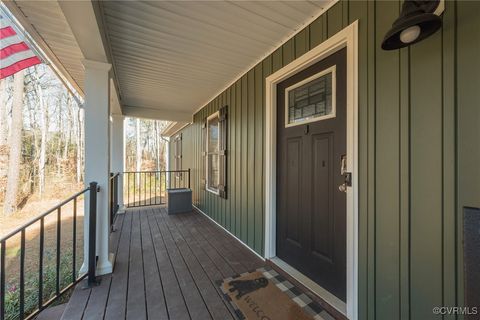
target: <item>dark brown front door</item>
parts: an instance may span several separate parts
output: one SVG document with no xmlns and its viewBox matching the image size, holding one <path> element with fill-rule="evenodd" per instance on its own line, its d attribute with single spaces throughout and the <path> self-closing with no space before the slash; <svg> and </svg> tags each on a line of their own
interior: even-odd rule
<svg viewBox="0 0 480 320">
<path fill-rule="evenodd" d="M 321 61 L 285 80 L 277 86 L 277 244 L 277 256 L 342 300 L 346 302 L 346 193 L 338 188 L 346 181 L 341 173 L 342 161 L 346 154 L 346 49 L 342 49 Z"/>
</svg>

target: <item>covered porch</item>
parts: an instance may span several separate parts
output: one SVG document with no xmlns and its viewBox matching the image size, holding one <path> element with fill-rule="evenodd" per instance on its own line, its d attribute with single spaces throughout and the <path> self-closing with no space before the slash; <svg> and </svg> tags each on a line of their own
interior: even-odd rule
<svg viewBox="0 0 480 320">
<path fill-rule="evenodd" d="M 99 287 L 83 290 L 81 286 L 77 287 L 63 315 L 63 319 L 191 319 L 232 319 L 232 314 L 221 294 L 215 281 L 261 267 L 264 262 L 198 212 L 168 216 L 164 207 L 157 206 L 146 208 L 133 208 L 118 216 L 115 227 L 117 231 L 113 233 L 110 240 L 112 250 L 117 254 L 113 273 L 102 277 Z"/>
<path fill-rule="evenodd" d="M 61 318 L 65 320 L 86 319 L 237 319 L 235 311 L 224 297 L 219 286 L 220 280 L 264 267 L 271 268 L 269 264 L 203 214 L 195 210 L 189 213 L 168 215 L 164 205 L 129 209 L 116 219 L 115 226 L 116 231 L 111 234 L 110 246 L 117 257 L 112 274 L 102 276 L 99 286 L 91 289 L 83 289 L 81 284 L 77 286 Z M 323 319 L 345 319 L 337 312 L 328 308 L 329 311 L 320 311 Z M 309 297 L 323 303 L 312 294 L 304 290 Z"/>
<path fill-rule="evenodd" d="M 324 319 L 437 319 L 448 315 L 432 313 L 437 308 L 478 306 L 478 263 L 478 231 L 480 208 L 480 152 L 478 146 L 479 94 L 472 74 L 480 74 L 480 45 L 472 40 L 480 37 L 479 20 L 471 15 L 480 8 L 475 1 L 438 1 L 441 30 L 406 49 L 383 51 L 381 42 L 401 13 L 403 1 L 324 0 L 320 1 L 211 1 L 124 1 L 7 1 L 6 5 L 41 48 L 61 77 L 85 99 L 85 182 L 97 181 L 100 189 L 85 189 L 99 196 L 94 215 L 85 217 L 82 276 L 90 262 L 102 280 L 99 286 L 84 290 L 78 285 L 63 314 L 63 319 L 229 319 L 237 316 L 224 299 L 216 281 L 282 261 L 293 282 L 326 309 Z M 110 173 L 124 172 L 124 120 L 124 116 L 172 121 L 169 133 L 170 170 L 188 170 L 195 212 L 169 216 L 162 205 L 120 210 L 111 234 L 112 190 L 124 185 L 129 176 L 118 175 L 113 189 Z M 299 87 L 298 96 L 319 99 L 330 108 L 304 110 L 294 93 Z M 114 203 L 121 208 L 131 200 L 120 192 Z M 322 126 L 321 121 L 338 121 L 337 127 Z M 98 223 L 89 234 L 90 221 Z M 334 128 L 341 139 L 333 140 Z"/>
</svg>

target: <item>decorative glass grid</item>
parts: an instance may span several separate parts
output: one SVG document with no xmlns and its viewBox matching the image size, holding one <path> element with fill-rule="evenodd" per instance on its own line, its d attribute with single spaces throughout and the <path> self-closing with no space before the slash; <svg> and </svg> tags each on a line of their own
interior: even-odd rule
<svg viewBox="0 0 480 320">
<path fill-rule="evenodd" d="M 300 122 L 314 118 L 328 115 L 333 113 L 332 102 L 332 87 L 333 71 L 326 74 L 298 87 L 293 89 L 288 92 L 288 124 L 293 123 Z"/>
</svg>

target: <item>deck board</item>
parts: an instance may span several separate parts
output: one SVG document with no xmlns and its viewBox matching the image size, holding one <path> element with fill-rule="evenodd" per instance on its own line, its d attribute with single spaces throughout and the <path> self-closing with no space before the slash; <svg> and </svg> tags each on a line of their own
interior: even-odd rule
<svg viewBox="0 0 480 320">
<path fill-rule="evenodd" d="M 145 289 L 147 313 L 148 319 L 168 319 L 168 314 L 165 299 L 165 293 L 161 281 L 153 244 L 153 240 L 146 211 L 142 211 L 140 221 L 141 225 L 142 243 L 144 264 L 145 282 Z"/>
<path fill-rule="evenodd" d="M 112 279 L 108 301 L 105 314 L 105 319 L 108 320 L 124 319 L 125 315 L 128 283 L 127 281 L 128 277 L 128 263 L 130 251 L 130 238 L 131 232 L 132 214 L 124 213 L 123 226 L 121 231 L 113 274 L 112 275 Z M 120 231 L 116 231 L 117 234 Z"/>
<path fill-rule="evenodd" d="M 158 266 L 163 286 L 169 292 L 165 297 L 168 313 L 170 319 L 190 319 L 184 298 L 180 289 L 179 283 L 175 273 L 169 256 L 167 251 L 155 217 L 158 211 L 152 211 L 147 214 L 153 238 Z"/>
<path fill-rule="evenodd" d="M 116 256 L 113 274 L 103 277 L 100 286 L 85 290 L 81 289 L 81 285 L 77 286 L 68 304 L 62 319 L 176 319 L 235 319 L 234 315 L 229 304 L 225 302 L 216 282 L 224 278 L 262 266 L 264 262 L 241 244 L 234 238 L 200 213 L 196 212 L 169 216 L 162 206 L 128 209 L 125 214 L 118 216 L 115 225 L 115 231 L 111 235 L 111 247 Z"/>
<path fill-rule="evenodd" d="M 204 269 L 191 250 L 188 244 L 181 233 L 177 230 L 177 226 L 173 223 L 174 218 L 170 219 L 166 219 L 165 221 L 175 242 L 180 253 L 188 268 L 207 307 L 210 314 L 213 319 L 232 319 L 232 317 L 222 300 L 221 296 L 219 296 L 218 292 L 215 288 L 215 284 L 211 282 Z"/>
<path fill-rule="evenodd" d="M 135 210 L 132 214 L 132 221 L 130 247 L 129 272 L 128 283 L 127 308 L 126 320 L 141 320 L 146 319 L 146 308 L 145 285 L 144 275 L 143 256 L 140 227 L 140 210 Z"/>
<path fill-rule="evenodd" d="M 226 260 L 225 258 L 221 256 L 215 248 L 211 246 L 196 226 L 196 224 L 189 223 L 185 220 L 194 220 L 180 215 L 177 219 L 181 225 L 182 229 L 191 236 L 190 243 L 195 243 L 194 246 L 202 248 L 211 261 L 214 261 L 215 266 L 221 273 L 224 279 L 229 276 L 227 275 L 235 274 L 234 270 Z"/>
<path fill-rule="evenodd" d="M 165 220 L 165 216 L 163 214 L 155 216 L 161 232 L 177 278 L 190 315 L 191 319 L 211 319 L 210 313 L 208 311 L 202 296 L 184 260 L 175 244 L 166 224 Z"/>
</svg>

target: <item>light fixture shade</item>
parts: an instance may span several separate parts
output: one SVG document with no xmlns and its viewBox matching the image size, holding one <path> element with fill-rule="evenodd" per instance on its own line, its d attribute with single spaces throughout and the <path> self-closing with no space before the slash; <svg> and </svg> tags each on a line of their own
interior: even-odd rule
<svg viewBox="0 0 480 320">
<path fill-rule="evenodd" d="M 439 4 L 439 0 L 429 1 L 423 1 L 405 0 L 399 18 L 396 19 L 391 28 L 386 34 L 382 43 L 382 49 L 387 50 L 393 50 L 408 46 L 424 39 L 436 32 L 441 27 L 442 23 L 441 18 L 433 13 Z M 400 38 L 400 34 L 405 30 L 416 25 L 420 28 L 420 32 L 417 38 L 409 42 L 403 42 Z"/>
</svg>

